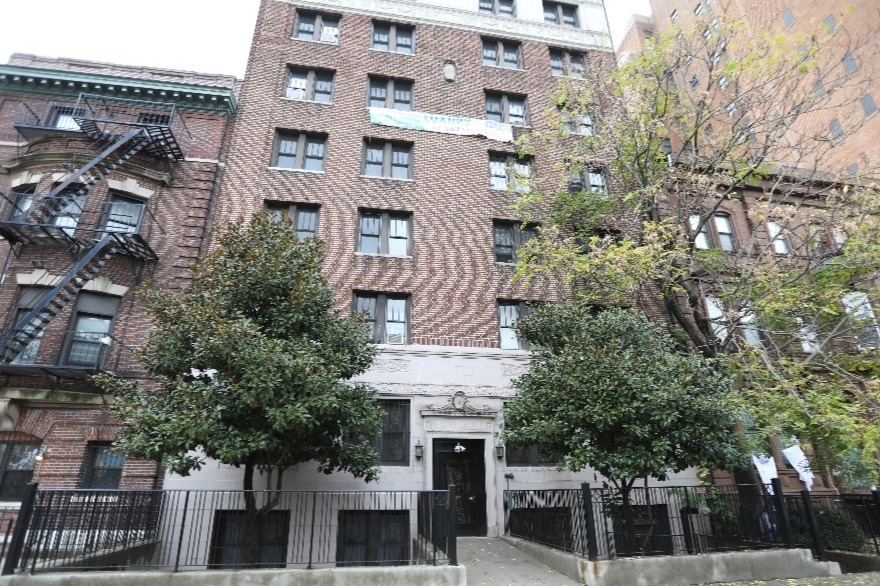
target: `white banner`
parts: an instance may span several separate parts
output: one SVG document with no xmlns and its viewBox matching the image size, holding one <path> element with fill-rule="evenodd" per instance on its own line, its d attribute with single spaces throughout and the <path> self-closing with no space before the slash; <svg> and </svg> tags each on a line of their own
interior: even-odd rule
<svg viewBox="0 0 880 586">
<path fill-rule="evenodd" d="M 369 107 L 370 122 L 374 124 L 417 130 L 460 135 L 476 135 L 503 142 L 513 142 L 512 125 L 486 120 L 442 115 L 382 108 Z"/>
</svg>

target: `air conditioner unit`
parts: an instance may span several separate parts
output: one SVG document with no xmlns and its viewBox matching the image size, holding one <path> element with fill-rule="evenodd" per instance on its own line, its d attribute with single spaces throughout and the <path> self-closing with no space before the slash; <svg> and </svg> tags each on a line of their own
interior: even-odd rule
<svg viewBox="0 0 880 586">
<path fill-rule="evenodd" d="M 390 344 L 398 345 L 402 345 L 406 342 L 404 334 L 398 333 L 386 333 L 385 339 L 385 343 Z"/>
</svg>

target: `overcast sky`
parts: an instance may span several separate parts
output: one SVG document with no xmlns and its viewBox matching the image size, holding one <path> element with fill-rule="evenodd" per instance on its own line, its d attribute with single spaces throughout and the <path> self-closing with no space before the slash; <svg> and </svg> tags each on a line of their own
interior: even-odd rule
<svg viewBox="0 0 880 586">
<path fill-rule="evenodd" d="M 259 0 L 152 0 L 148 2 L 111 0 L 1 0 L 4 25 L 0 35 L 0 63 L 6 63 L 13 52 L 145 66 L 244 76 Z M 650 14 L 648 0 L 605 0 L 614 42 L 619 43 L 632 12 Z"/>
</svg>

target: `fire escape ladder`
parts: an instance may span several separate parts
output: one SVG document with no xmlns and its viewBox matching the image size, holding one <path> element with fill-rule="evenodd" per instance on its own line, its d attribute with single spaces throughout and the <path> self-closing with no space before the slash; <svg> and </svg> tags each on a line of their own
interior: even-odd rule
<svg viewBox="0 0 880 586">
<path fill-rule="evenodd" d="M 67 304 L 74 299 L 85 285 L 99 274 L 102 269 L 119 250 L 117 240 L 110 234 L 104 234 L 55 286 L 40 299 L 14 326 L 0 342 L 0 359 L 4 363 L 12 363 L 46 327 L 52 319 L 60 313 Z"/>
<path fill-rule="evenodd" d="M 107 177 L 113 170 L 133 157 L 145 147 L 151 139 L 148 133 L 142 128 L 136 128 L 122 135 L 88 163 L 74 172 L 62 182 L 54 186 L 52 190 L 43 199 L 41 204 L 31 215 L 37 218 L 36 224 L 51 223 L 55 215 L 59 213 L 71 198 L 87 194 L 94 185 Z M 82 179 L 75 191 L 65 191 L 72 185 L 76 183 Z"/>
</svg>

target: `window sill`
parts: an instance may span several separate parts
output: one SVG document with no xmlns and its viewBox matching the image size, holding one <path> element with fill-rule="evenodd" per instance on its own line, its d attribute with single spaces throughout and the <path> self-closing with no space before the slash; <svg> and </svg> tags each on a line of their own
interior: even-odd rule
<svg viewBox="0 0 880 586">
<path fill-rule="evenodd" d="M 509 71 L 525 72 L 526 70 L 523 68 L 511 68 L 497 65 L 493 65 L 483 64 L 484 67 L 488 67 L 491 68 L 504 70 Z"/>
<path fill-rule="evenodd" d="M 371 47 L 368 50 L 380 53 L 395 55 L 400 55 L 410 57 L 408 56 L 413 56 L 416 52 L 407 53 L 395 51 L 378 49 Z"/>
<path fill-rule="evenodd" d="M 363 175 L 363 174 L 359 176 L 366 179 L 375 180 L 390 181 L 408 183 L 413 183 L 416 181 L 413 179 L 405 179 L 389 177 L 379 176 Z"/>
<path fill-rule="evenodd" d="M 397 255 L 378 253 L 370 253 L 355 251 L 355 256 L 368 257 L 380 258 L 403 259 L 412 259 L 412 255 Z"/>
<path fill-rule="evenodd" d="M 281 96 L 281 99 L 285 101 L 304 103 L 313 104 L 318 104 L 328 106 L 333 106 L 333 101 L 327 102 L 320 101 L 314 100 L 309 100 L 294 98 L 290 98 L 286 96 Z"/>
<path fill-rule="evenodd" d="M 326 171 L 319 171 L 303 169 L 292 168 L 282 167 L 269 166 L 267 170 L 276 171 L 311 174 L 314 175 L 324 175 Z"/>
<path fill-rule="evenodd" d="M 505 193 L 515 195 L 526 195 L 530 193 L 530 191 L 522 191 L 506 189 L 495 188 L 490 186 L 489 189 L 490 191 L 500 193 Z"/>
<path fill-rule="evenodd" d="M 301 42 L 321 44 L 322 45 L 339 46 L 339 41 L 329 41 L 315 40 L 301 39 L 297 37 L 293 36 L 290 40 L 295 40 Z"/>
</svg>

